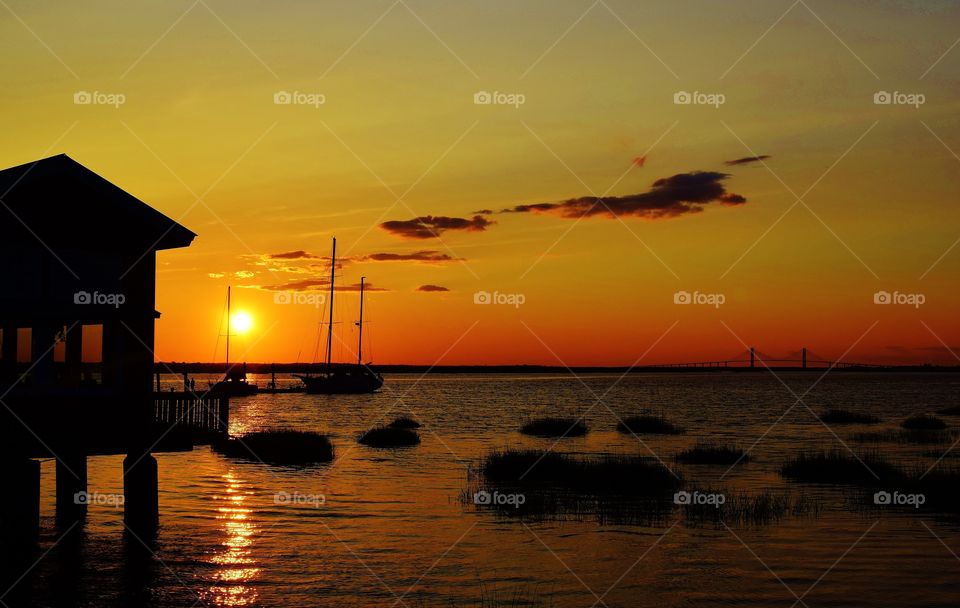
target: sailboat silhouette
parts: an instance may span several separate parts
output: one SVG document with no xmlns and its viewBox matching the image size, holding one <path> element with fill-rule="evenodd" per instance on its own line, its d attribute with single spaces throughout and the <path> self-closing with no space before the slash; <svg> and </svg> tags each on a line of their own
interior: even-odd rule
<svg viewBox="0 0 960 608">
<path fill-rule="evenodd" d="M 332 363 L 332 350 L 336 254 L 336 238 L 333 238 L 329 298 L 329 314 L 327 332 L 326 359 L 326 371 L 320 375 L 307 374 L 295 376 L 305 383 L 307 393 L 318 394 L 353 394 L 372 393 L 381 388 L 384 382 L 382 375 L 374 371 L 369 364 L 362 363 L 363 305 L 365 277 L 361 277 L 360 290 L 360 317 L 357 325 L 359 329 L 357 356 L 357 362 L 355 366 L 334 370 Z"/>
</svg>

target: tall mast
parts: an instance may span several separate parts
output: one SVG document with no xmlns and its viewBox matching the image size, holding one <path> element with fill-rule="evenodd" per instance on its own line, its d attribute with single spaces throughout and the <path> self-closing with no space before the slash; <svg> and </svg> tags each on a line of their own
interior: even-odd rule
<svg viewBox="0 0 960 608">
<path fill-rule="evenodd" d="M 226 364 L 228 372 L 229 370 L 229 353 L 230 337 L 231 329 L 230 325 L 231 319 L 230 320 L 231 310 L 231 288 L 232 287 L 228 286 L 227 301 L 227 320 L 226 343 Z"/>
<path fill-rule="evenodd" d="M 331 261 L 331 274 L 330 278 L 329 307 L 328 334 L 326 360 L 328 374 L 331 370 L 332 360 L 332 336 L 333 324 L 334 302 L 334 287 L 336 264 L 336 239 L 334 236 L 333 241 Z"/>
<path fill-rule="evenodd" d="M 358 335 L 357 362 L 358 366 L 362 366 L 362 340 L 363 318 L 363 301 L 365 277 L 361 277 L 360 288 L 360 297 L 359 320 L 358 324 L 359 330 Z"/>
</svg>

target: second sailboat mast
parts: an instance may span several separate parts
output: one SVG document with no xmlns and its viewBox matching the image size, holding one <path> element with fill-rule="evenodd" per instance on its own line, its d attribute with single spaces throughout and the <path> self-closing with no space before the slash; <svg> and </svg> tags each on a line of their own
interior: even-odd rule
<svg viewBox="0 0 960 608">
<path fill-rule="evenodd" d="M 333 243 L 331 261 L 331 273 L 330 280 L 328 332 L 326 360 L 328 374 L 331 370 L 332 364 L 332 337 L 333 325 L 334 303 L 334 286 L 336 266 L 336 239 L 334 236 Z"/>
</svg>

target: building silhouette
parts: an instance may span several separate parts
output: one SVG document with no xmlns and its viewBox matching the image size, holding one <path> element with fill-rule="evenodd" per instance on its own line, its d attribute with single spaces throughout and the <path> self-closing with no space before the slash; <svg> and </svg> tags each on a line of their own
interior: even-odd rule
<svg viewBox="0 0 960 608">
<path fill-rule="evenodd" d="M 96 454 L 125 454 L 124 481 L 127 520 L 132 523 L 153 523 L 157 515 L 156 461 L 149 452 L 160 449 L 152 382 L 154 354 L 155 294 L 156 252 L 189 246 L 197 235 L 65 155 L 58 155 L 0 171 L 0 256 L 5 261 L 0 294 L 0 471 L 7 479 L 8 496 L 0 507 L 0 528 L 8 534 L 29 535 L 38 530 L 39 458 L 56 458 L 57 517 L 81 517 L 85 511 L 86 456 Z"/>
</svg>

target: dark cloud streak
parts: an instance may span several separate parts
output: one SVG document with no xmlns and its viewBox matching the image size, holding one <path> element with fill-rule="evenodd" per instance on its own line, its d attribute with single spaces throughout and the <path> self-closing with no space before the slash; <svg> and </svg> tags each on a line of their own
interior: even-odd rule
<svg viewBox="0 0 960 608">
<path fill-rule="evenodd" d="M 395 220 L 382 223 L 380 227 L 390 233 L 404 238 L 417 239 L 423 239 L 436 238 L 446 231 L 480 232 L 485 230 L 491 225 L 496 223 L 479 214 L 469 218 L 464 218 L 441 216 L 423 216 L 407 220 Z"/>
<path fill-rule="evenodd" d="M 609 217 L 630 216 L 653 220 L 666 219 L 702 212 L 705 205 L 716 202 L 726 206 L 734 206 L 746 203 L 746 198 L 738 194 L 728 192 L 723 182 L 730 174 L 708 171 L 694 171 L 656 180 L 649 191 L 620 197 L 581 197 L 562 201 L 520 205 L 503 210 L 502 213 L 540 213 L 558 215 L 572 220 L 581 217 L 604 216 Z"/>
<path fill-rule="evenodd" d="M 725 161 L 726 166 L 735 166 L 749 164 L 755 162 L 761 162 L 765 160 L 770 158 L 770 155 L 760 155 L 756 156 L 752 156 L 740 158 L 732 160 Z"/>
</svg>

